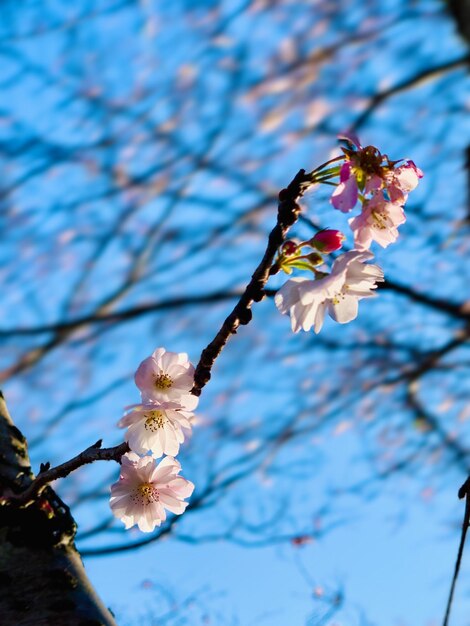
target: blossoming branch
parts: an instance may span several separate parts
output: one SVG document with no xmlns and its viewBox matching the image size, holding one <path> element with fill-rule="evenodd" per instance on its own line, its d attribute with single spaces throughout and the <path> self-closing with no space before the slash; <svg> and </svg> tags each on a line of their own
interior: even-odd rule
<svg viewBox="0 0 470 626">
<path fill-rule="evenodd" d="M 211 376 L 212 367 L 232 334 L 236 333 L 239 326 L 251 322 L 251 306 L 265 297 L 265 286 L 271 276 L 281 271 L 289 275 L 296 271 L 309 273 L 291 278 L 275 294 L 275 304 L 282 314 L 290 314 L 292 330 L 321 331 L 326 313 L 339 323 L 344 324 L 357 318 L 359 300 L 374 296 L 378 281 L 384 281 L 381 268 L 370 262 L 374 255 L 370 250 L 373 241 L 384 248 L 397 240 L 399 228 L 405 221 L 404 207 L 409 193 L 415 188 L 423 174 L 413 161 L 393 161 L 373 146 L 362 147 L 355 135 L 346 134 L 339 137 L 344 143 L 343 154 L 328 161 L 309 173 L 301 169 L 288 186 L 280 192 L 277 221 L 269 236 L 265 253 L 239 300 L 201 356 L 195 369 L 189 361 L 187 353 L 172 353 L 160 347 L 140 364 L 135 375 L 135 382 L 141 394 L 141 402 L 127 407 L 118 425 L 126 430 L 124 443 L 112 448 L 101 448 L 101 440 L 68 461 L 54 468 L 44 464 L 35 480 L 22 492 L 4 494 L 0 503 L 27 507 L 51 481 L 66 476 L 83 465 L 99 460 L 115 460 L 121 463 L 120 479 L 112 485 L 110 505 L 114 515 L 130 528 L 136 524 L 142 532 L 151 532 L 166 520 L 166 510 L 176 515 L 184 512 L 194 488 L 193 483 L 179 475 L 182 465 L 174 458 L 191 433 L 199 395 Z M 340 230 L 322 229 L 306 241 L 285 240 L 289 230 L 296 222 L 302 209 L 297 202 L 307 190 L 317 184 L 327 184 L 335 187 L 330 200 L 333 207 L 343 213 L 350 213 L 359 205 L 359 213 L 348 220 L 353 239 L 353 248 L 330 260 L 329 255 L 339 252 L 347 238 Z"/>
</svg>

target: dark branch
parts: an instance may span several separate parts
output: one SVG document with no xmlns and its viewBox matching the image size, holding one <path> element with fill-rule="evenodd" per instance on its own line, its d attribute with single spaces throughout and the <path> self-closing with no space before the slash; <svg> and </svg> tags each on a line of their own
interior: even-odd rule
<svg viewBox="0 0 470 626">
<path fill-rule="evenodd" d="M 465 499 L 465 509 L 462 527 L 461 537 L 454 571 L 444 619 L 443 626 L 448 626 L 455 588 L 460 569 L 466 537 L 470 521 L 470 478 L 468 478 L 459 490 L 458 495 L 460 499 Z"/>
<path fill-rule="evenodd" d="M 291 226 L 297 221 L 300 211 L 297 201 L 305 192 L 311 184 L 311 178 L 302 168 L 288 186 L 279 193 L 278 217 L 276 225 L 270 233 L 265 253 L 243 294 L 231 313 L 226 319 L 213 340 L 202 352 L 195 374 L 195 382 L 192 393 L 199 396 L 202 389 L 210 379 L 212 368 L 216 359 L 220 354 L 231 335 L 236 333 L 239 326 L 247 324 L 251 321 L 252 315 L 251 309 L 253 302 L 260 302 L 265 296 L 264 288 L 270 276 L 279 270 L 273 266 L 275 254 L 284 241 L 287 233 Z"/>
<path fill-rule="evenodd" d="M 239 298 L 243 295 L 239 290 L 232 291 L 219 291 L 207 294 L 176 297 L 163 301 L 144 304 L 119 311 L 107 312 L 99 312 L 66 321 L 29 327 L 16 327 L 0 329 L 0 338 L 8 338 L 18 336 L 30 336 L 76 330 L 90 324 L 107 324 L 123 322 L 159 311 L 171 310 L 186 307 L 227 301 Z M 447 314 L 457 319 L 470 319 L 470 309 L 466 303 L 461 304 L 416 291 L 414 288 L 398 283 L 390 279 L 388 279 L 378 285 L 379 289 L 389 290 L 406 296 L 415 302 L 422 304 L 428 307 Z M 265 290 L 265 295 L 270 296 L 275 295 L 275 290 Z"/>
<path fill-rule="evenodd" d="M 84 465 L 100 460 L 111 460 L 119 462 L 123 454 L 130 451 L 126 442 L 111 448 L 101 448 L 101 439 L 97 442 L 73 458 L 51 469 L 44 469 L 49 466 L 49 463 L 41 465 L 41 470 L 37 477 L 31 482 L 27 489 L 17 494 L 12 492 L 4 493 L 2 499 L 4 503 L 13 501 L 22 506 L 27 506 L 34 501 L 34 497 L 40 494 L 48 484 L 57 479 L 66 477 L 72 472 Z"/>
<path fill-rule="evenodd" d="M 67 321 L 48 324 L 32 327 L 23 327 L 7 329 L 0 329 L 0 338 L 6 337 L 39 335 L 49 333 L 54 333 L 68 331 L 73 331 L 89 324 L 122 322 L 131 319 L 153 313 L 157 311 L 168 310 L 201 304 L 205 304 L 224 301 L 240 297 L 241 293 L 236 291 L 224 291 L 206 294 L 173 298 L 165 301 L 144 304 L 120 311 L 112 312 L 100 312 L 80 317 Z"/>
<path fill-rule="evenodd" d="M 466 55 L 447 62 L 435 67 L 428 68 L 409 78 L 400 83 L 374 95 L 371 99 L 369 104 L 356 120 L 351 128 L 357 130 L 366 123 L 372 113 L 385 101 L 391 97 L 416 86 L 430 79 L 433 79 L 449 71 L 466 67 L 470 60 L 470 56 Z"/>
</svg>

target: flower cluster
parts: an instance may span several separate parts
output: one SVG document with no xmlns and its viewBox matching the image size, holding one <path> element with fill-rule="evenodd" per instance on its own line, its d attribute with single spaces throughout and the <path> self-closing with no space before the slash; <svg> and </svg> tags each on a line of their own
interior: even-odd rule
<svg viewBox="0 0 470 626">
<path fill-rule="evenodd" d="M 395 241 L 398 237 L 397 227 L 406 222 L 403 208 L 409 193 L 416 187 L 423 174 L 413 161 L 406 161 L 397 167 L 398 161 L 391 161 L 376 148 L 372 146 L 362 147 L 354 135 L 343 136 L 350 147 L 344 149 L 345 159 L 340 169 L 340 183 L 332 194 L 331 201 L 335 208 L 346 213 L 352 210 L 360 199 L 362 206 L 361 214 L 348 222 L 354 234 L 355 247 L 359 250 L 368 250 L 373 240 L 384 248 Z"/>
<path fill-rule="evenodd" d="M 190 434 L 194 417 L 193 411 L 197 406 L 198 398 L 190 393 L 194 382 L 194 368 L 189 362 L 187 354 L 167 352 L 164 348 L 159 348 L 139 365 L 135 375 L 135 382 L 141 393 L 142 403 L 128 406 L 124 416 L 117 425 L 127 429 L 125 439 L 131 451 L 122 457 L 120 480 L 111 487 L 111 508 L 115 516 L 122 519 L 127 529 L 136 524 L 142 532 L 151 532 L 166 519 L 165 509 L 177 514 L 183 513 L 187 505 L 183 500 L 192 494 L 195 485 L 178 475 L 182 466 L 173 458 L 178 454 L 180 446 Z M 154 460 L 166 455 L 157 465 Z"/>
<path fill-rule="evenodd" d="M 276 263 L 286 273 L 291 274 L 294 268 L 313 272 L 313 278 L 295 277 L 288 280 L 275 296 L 275 304 L 282 314 L 290 314 L 293 332 L 314 329 L 315 334 L 321 330 L 326 312 L 336 321 L 343 324 L 357 318 L 359 299 L 374 296 L 377 283 L 384 280 L 382 270 L 376 265 L 365 263 L 374 257 L 369 250 L 373 241 L 385 248 L 398 239 L 398 227 L 405 222 L 404 205 L 410 192 L 416 187 L 423 174 L 413 161 L 392 161 L 373 146 L 362 147 L 357 138 L 353 134 L 340 136 L 348 145 L 343 150 L 343 156 L 335 158 L 311 172 L 312 182 L 332 184 L 331 180 L 339 175 L 339 180 L 331 197 L 333 207 L 344 213 L 349 213 L 360 203 L 360 214 L 348 220 L 354 239 L 354 249 L 339 255 L 328 270 L 324 256 L 341 248 L 346 237 L 340 231 L 327 229 L 319 232 L 311 239 L 303 242 L 286 241 L 280 250 Z M 340 165 L 330 165 L 342 161 Z M 310 249 L 306 254 L 304 248 Z"/>
</svg>

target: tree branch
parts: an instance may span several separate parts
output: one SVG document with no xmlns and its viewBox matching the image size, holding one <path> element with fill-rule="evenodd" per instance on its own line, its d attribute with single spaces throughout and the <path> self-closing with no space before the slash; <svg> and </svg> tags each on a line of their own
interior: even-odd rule
<svg viewBox="0 0 470 626">
<path fill-rule="evenodd" d="M 290 227 L 297 221 L 300 211 L 297 201 L 311 185 L 311 178 L 302 168 L 288 186 L 279 193 L 278 217 L 276 225 L 270 233 L 266 250 L 264 255 L 239 301 L 226 319 L 211 343 L 203 350 L 195 374 L 195 382 L 192 391 L 194 395 L 199 396 L 202 389 L 210 379 L 211 371 L 215 361 L 222 351 L 230 336 L 236 333 L 239 326 L 248 324 L 252 317 L 251 309 L 253 302 L 260 302 L 265 296 L 264 288 L 270 275 L 277 273 L 278 269 L 273 264 L 276 252 L 283 242 Z"/>
<path fill-rule="evenodd" d="M 125 442 L 110 448 L 101 448 L 102 440 L 98 441 L 71 459 L 53 468 L 49 468 L 49 464 L 42 465 L 41 470 L 37 476 L 24 491 L 17 493 L 10 491 L 6 491 L 0 501 L 0 502 L 15 502 L 20 505 L 26 507 L 33 503 L 35 496 L 39 495 L 50 483 L 57 479 L 66 477 L 72 472 L 84 465 L 100 460 L 113 460 L 119 463 L 122 455 L 129 451 L 128 444 Z"/>
<path fill-rule="evenodd" d="M 118 311 L 101 311 L 66 321 L 28 327 L 17 327 L 0 329 L 0 338 L 7 338 L 17 336 L 29 336 L 77 330 L 89 324 L 108 324 L 122 322 L 159 311 L 201 304 L 208 304 L 233 299 L 241 296 L 240 291 L 220 291 L 207 294 L 177 297 L 162 301 L 139 305 Z"/>
<path fill-rule="evenodd" d="M 461 499 L 465 498 L 465 510 L 462 527 L 461 537 L 453 576 L 445 614 L 443 624 L 443 626 L 448 626 L 453 599 L 455 588 L 459 573 L 467 533 L 470 522 L 470 478 L 467 478 L 464 484 L 459 488 L 458 497 Z"/>
<path fill-rule="evenodd" d="M 427 68 L 415 75 L 383 91 L 377 93 L 371 97 L 369 105 L 365 109 L 354 122 L 351 129 L 356 131 L 366 123 L 373 112 L 385 101 L 391 97 L 430 80 L 440 76 L 447 72 L 467 66 L 470 60 L 469 54 L 464 56 L 448 61 L 438 66 Z"/>
</svg>

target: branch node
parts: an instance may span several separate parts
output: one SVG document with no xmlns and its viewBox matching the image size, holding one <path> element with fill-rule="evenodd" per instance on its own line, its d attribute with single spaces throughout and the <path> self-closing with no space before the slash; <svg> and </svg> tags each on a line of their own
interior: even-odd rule
<svg viewBox="0 0 470 626">
<path fill-rule="evenodd" d="M 244 309 L 240 314 L 239 319 L 239 323 L 242 325 L 246 325 L 251 321 L 252 317 L 252 313 L 251 309 Z"/>
</svg>

